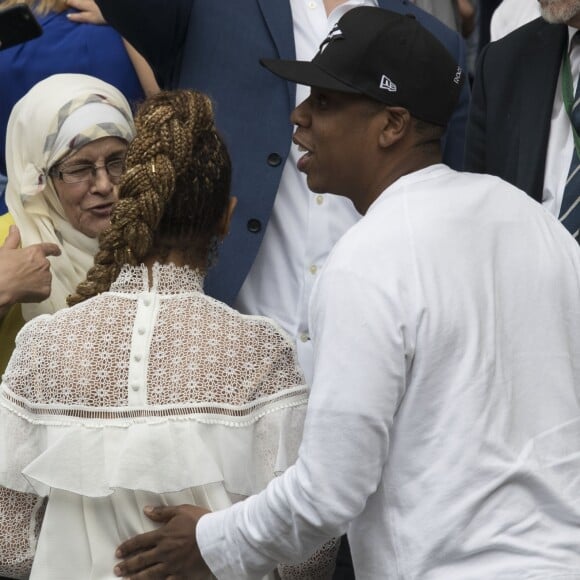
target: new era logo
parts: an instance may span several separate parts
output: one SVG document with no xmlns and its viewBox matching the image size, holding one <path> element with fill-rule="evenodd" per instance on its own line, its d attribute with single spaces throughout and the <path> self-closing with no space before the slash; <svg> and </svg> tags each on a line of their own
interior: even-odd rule
<svg viewBox="0 0 580 580">
<path fill-rule="evenodd" d="M 382 77 L 380 83 L 380 88 L 386 90 L 390 92 L 396 92 L 397 90 L 397 85 L 392 81 L 386 75 L 382 75 Z"/>
</svg>

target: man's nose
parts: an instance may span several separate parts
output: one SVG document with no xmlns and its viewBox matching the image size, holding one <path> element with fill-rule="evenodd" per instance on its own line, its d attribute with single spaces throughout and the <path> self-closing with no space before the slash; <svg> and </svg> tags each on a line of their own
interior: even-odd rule
<svg viewBox="0 0 580 580">
<path fill-rule="evenodd" d="M 291 114 L 290 119 L 293 124 L 302 127 L 310 125 L 309 102 L 309 98 L 307 98 L 294 109 Z"/>
</svg>

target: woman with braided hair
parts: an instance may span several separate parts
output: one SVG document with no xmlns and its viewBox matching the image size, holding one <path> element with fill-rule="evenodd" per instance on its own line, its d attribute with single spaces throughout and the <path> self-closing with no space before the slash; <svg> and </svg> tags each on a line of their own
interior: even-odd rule
<svg viewBox="0 0 580 580">
<path fill-rule="evenodd" d="M 89 273 L 86 281 L 80 284 L 75 295 L 69 298 L 69 304 L 73 305 L 108 289 L 119 273 L 124 264 L 137 265 L 146 260 L 151 263 L 157 259 L 181 266 L 185 264 L 205 272 L 210 264 L 219 239 L 225 235 L 237 199 L 229 196 L 231 168 L 228 154 L 214 127 L 212 105 L 207 97 L 199 93 L 178 91 L 164 93 L 144 103 L 135 122 L 140 137 L 128 151 L 126 172 L 122 182 L 118 211 L 113 213 L 110 230 L 100 238 L 100 250 L 95 257 L 95 266 Z"/>
<path fill-rule="evenodd" d="M 157 526 L 142 514 L 146 505 L 198 504 L 213 510 L 225 508 L 265 487 L 269 480 L 294 462 L 301 436 L 307 393 L 291 340 L 270 319 L 242 314 L 203 294 L 203 278 L 215 256 L 218 241 L 225 235 L 235 202 L 230 196 L 230 161 L 225 147 L 215 128 L 211 101 L 205 96 L 189 90 L 157 94 L 143 104 L 136 117 L 137 136 L 130 145 L 110 228 L 101 235 L 94 266 L 69 301 L 74 307 L 38 317 L 23 327 L 0 389 L 0 445 L 10 444 L 0 454 L 0 573 L 35 579 L 114 579 L 115 547 L 122 541 Z M 326 578 L 331 571 L 333 552 L 330 548 L 303 567 L 280 567 L 283 576 Z"/>
</svg>

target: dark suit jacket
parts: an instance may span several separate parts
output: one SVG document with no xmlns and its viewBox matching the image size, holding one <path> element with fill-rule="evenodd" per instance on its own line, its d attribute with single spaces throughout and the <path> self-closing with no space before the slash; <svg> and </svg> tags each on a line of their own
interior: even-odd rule
<svg viewBox="0 0 580 580">
<path fill-rule="evenodd" d="M 289 117 L 295 103 L 295 85 L 280 79 L 259 65 L 259 58 L 295 58 L 292 19 L 289 0 L 97 0 L 107 21 L 120 31 L 149 61 L 162 85 L 194 88 L 210 95 L 214 99 L 217 124 L 227 143 L 233 162 L 232 194 L 239 198 L 229 235 L 221 248 L 217 264 L 210 272 L 206 281 L 207 293 L 230 304 L 234 300 L 255 258 L 265 231 L 291 143 L 292 127 Z M 379 0 L 380 7 L 415 14 L 420 22 L 442 41 L 459 62 L 465 64 L 464 43 L 460 37 L 430 15 L 404 0 Z M 453 167 L 462 166 L 465 128 L 469 95 L 466 87 L 449 129 L 443 159 Z"/>
<path fill-rule="evenodd" d="M 568 38 L 566 26 L 549 24 L 540 18 L 517 30 L 499 41 L 489 44 L 480 55 L 473 87 L 472 100 L 468 125 L 465 165 L 466 170 L 496 175 L 522 189 L 536 200 L 542 200 L 546 156 L 553 103 L 562 57 Z"/>
</svg>

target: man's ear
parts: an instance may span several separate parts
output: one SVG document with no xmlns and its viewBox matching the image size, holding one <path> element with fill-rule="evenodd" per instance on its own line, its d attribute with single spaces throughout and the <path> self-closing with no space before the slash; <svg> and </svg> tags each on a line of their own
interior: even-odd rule
<svg viewBox="0 0 580 580">
<path fill-rule="evenodd" d="M 221 240 L 229 233 L 230 225 L 233 213 L 235 208 L 237 204 L 237 197 L 232 196 L 229 200 L 228 204 L 220 222 L 218 230 L 218 234 Z"/>
<path fill-rule="evenodd" d="M 410 128 L 412 119 L 408 110 L 402 107 L 390 106 L 386 106 L 381 116 L 382 120 L 382 129 L 379 136 L 379 145 L 383 148 L 389 147 L 401 140 L 408 132 Z"/>
</svg>

